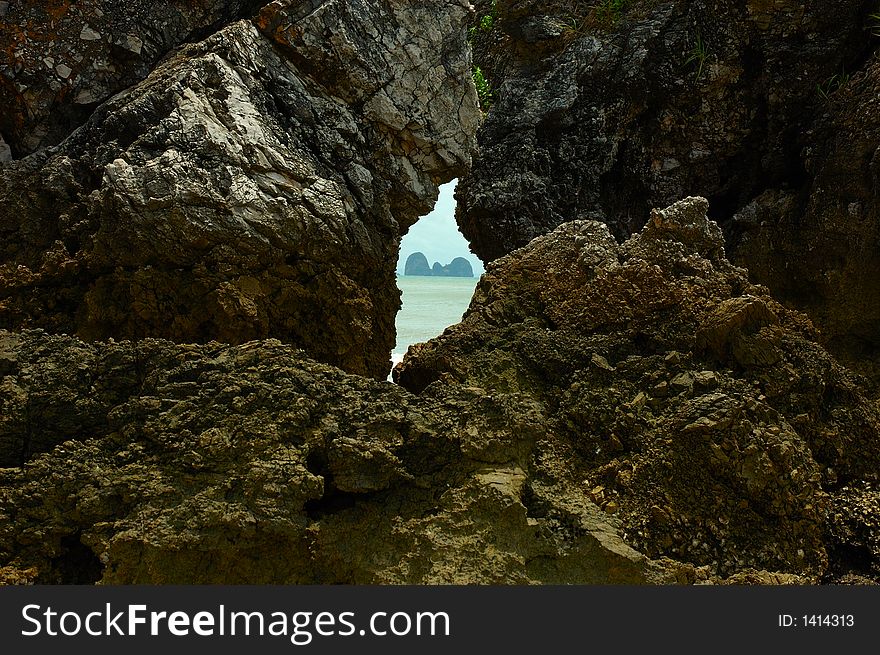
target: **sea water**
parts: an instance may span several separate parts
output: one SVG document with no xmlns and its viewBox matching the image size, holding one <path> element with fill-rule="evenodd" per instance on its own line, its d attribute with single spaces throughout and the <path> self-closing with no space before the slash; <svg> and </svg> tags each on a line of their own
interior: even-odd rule
<svg viewBox="0 0 880 655">
<path fill-rule="evenodd" d="M 402 307 L 396 318 L 397 342 L 392 354 L 392 363 L 400 362 L 410 345 L 427 341 L 441 334 L 445 328 L 460 321 L 471 300 L 478 278 L 401 276 L 397 278 L 397 286 L 402 292 Z"/>
</svg>

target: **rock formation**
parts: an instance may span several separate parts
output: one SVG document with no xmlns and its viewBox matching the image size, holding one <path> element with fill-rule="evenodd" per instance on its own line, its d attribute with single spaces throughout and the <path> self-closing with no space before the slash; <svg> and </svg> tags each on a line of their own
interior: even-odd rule
<svg viewBox="0 0 880 655">
<path fill-rule="evenodd" d="M 531 398 L 457 387 L 414 396 L 397 386 L 352 375 L 308 359 L 298 350 L 269 340 L 241 345 L 178 345 L 156 340 L 87 344 L 72 338 L 33 332 L 0 334 L 0 364 L 5 374 L 0 446 L 9 468 L 0 468 L 0 581 L 83 583 L 340 583 L 660 582 L 696 576 L 693 567 L 649 560 L 627 546 L 614 531 L 614 520 L 593 506 L 559 506 L 575 529 L 563 529 L 554 518 L 534 518 L 525 503 L 532 449 L 542 437 L 542 416 Z M 35 407 L 58 407 L 28 428 L 28 413 Z"/>
<path fill-rule="evenodd" d="M 857 379 L 816 344 L 810 321 L 775 302 L 724 259 L 721 231 L 706 219 L 704 199 L 689 199 L 655 214 L 644 231 L 619 247 L 601 222 L 572 222 L 490 266 L 464 322 L 407 355 L 398 378 L 419 395 L 309 360 L 302 352 L 273 340 L 242 344 L 178 345 L 163 341 L 91 343 L 40 332 L 0 333 L 4 407 L 0 433 L 0 579 L 8 581 L 138 583 L 582 583 L 805 582 L 876 577 L 876 523 L 865 509 L 876 507 L 880 410 L 861 393 Z"/>
<path fill-rule="evenodd" d="M 716 575 L 731 575 L 747 567 L 813 575 L 852 569 L 860 561 L 875 562 L 869 574 L 877 575 L 874 519 L 857 509 L 856 498 L 876 499 L 857 485 L 875 484 L 880 470 L 880 412 L 855 377 L 815 343 L 816 334 L 806 317 L 783 307 L 724 258 L 722 231 L 706 218 L 707 201 L 693 197 L 652 214 L 646 228 L 619 247 L 603 222 L 576 220 L 489 265 L 463 321 L 429 343 L 414 345 L 394 372 L 399 383 L 415 392 L 460 386 L 501 394 L 525 394 L 535 402 L 546 430 L 532 452 L 526 487 L 539 497 L 528 504 L 534 517 L 558 516 L 547 497 L 572 506 L 592 501 L 620 521 L 620 533 L 628 544 L 651 558 L 666 557 L 710 568 Z M 828 514 L 845 513 L 834 525 L 848 525 L 827 539 Z M 854 552 L 872 553 L 862 561 Z"/>
<path fill-rule="evenodd" d="M 428 265 L 427 259 L 423 253 L 419 252 L 415 252 L 408 257 L 405 266 L 404 275 L 409 276 L 461 277 L 474 277 L 473 270 L 469 261 L 462 257 L 456 257 L 449 264 L 445 265 L 435 262 L 431 268 Z"/>
<path fill-rule="evenodd" d="M 423 253 L 419 252 L 415 252 L 408 257 L 405 266 L 404 274 L 408 276 L 428 276 L 432 275 L 432 269 L 429 267 L 427 259 Z"/>
<path fill-rule="evenodd" d="M 474 277 L 473 269 L 469 261 L 462 257 L 456 257 L 448 264 L 440 267 L 439 262 L 435 263 L 434 275 L 449 277 Z M 441 270 L 437 271 L 438 265 Z"/>
<path fill-rule="evenodd" d="M 619 239 L 640 230 L 652 209 L 691 194 L 706 196 L 728 238 L 731 257 L 782 299 L 806 310 L 822 329 L 824 342 L 853 363 L 876 357 L 880 343 L 880 279 L 876 257 L 880 211 L 877 166 L 877 61 L 880 27 L 871 6 L 861 0 L 842 0 L 830 12 L 824 3 L 776 2 L 655 2 L 632 0 L 618 10 L 601 3 L 573 1 L 497 0 L 492 30 L 474 32 L 475 60 L 491 84 L 494 102 L 480 135 L 480 156 L 457 188 L 459 226 L 482 260 L 496 259 L 566 221 L 602 217 Z M 489 2 L 477 2 L 478 12 L 489 13 Z"/>
<path fill-rule="evenodd" d="M 366 2 L 349 12 L 344 3 L 325 3 L 313 11 L 294 1 L 267 3 L 252 20 L 236 21 L 166 57 L 145 79 L 95 108 L 86 122 L 57 146 L 3 165 L 0 189 L 0 326 L 12 329 L 39 327 L 92 339 L 160 336 L 187 343 L 217 339 L 234 343 L 274 336 L 306 349 L 314 357 L 354 372 L 379 377 L 386 376 L 400 294 L 393 283 L 399 237 L 436 200 L 438 185 L 463 173 L 469 163 L 478 114 L 474 89 L 469 83 L 470 57 L 464 37 L 469 5 L 463 0 L 438 3 Z M 75 52 L 87 30 L 99 31 L 85 2 L 65 13 L 57 47 Z M 37 104 L 59 120 L 76 100 L 70 93 Z M 116 81 L 77 76 L 70 84 L 113 86 L 141 75 L 137 66 Z M 13 115 L 21 129 L 41 131 L 22 118 L 31 110 L 20 106 Z M 18 137 L 13 149 L 28 150 Z"/>
<path fill-rule="evenodd" d="M 0 49 L 5 55 L 0 62 L 0 130 L 19 158 L 43 147 L 57 144 L 86 121 L 99 103 L 146 77 L 161 58 L 180 44 L 205 36 L 222 24 L 251 16 L 263 2 L 256 0 L 217 0 L 210 2 L 193 2 L 184 0 L 122 1 L 20 0 L 6 4 L 0 23 Z"/>
<path fill-rule="evenodd" d="M 878 257 L 880 34 L 867 3 L 715 2 L 477 0 L 476 17 L 466 0 L 130 2 L 115 0 L 0 3 L 0 583 L 760 583 L 875 582 L 880 580 L 880 417 L 875 386 L 830 355 L 822 343 L 874 376 L 880 321 Z M 400 237 L 434 202 L 439 184 L 461 175 L 459 222 L 478 254 L 491 262 L 461 323 L 411 350 L 385 383 L 399 297 L 394 278 Z M 468 37 L 482 72 L 483 123 L 478 160 L 469 174 L 479 118 Z M 473 273 L 459 257 L 436 274 Z M 412 267 L 432 274 L 423 254 Z"/>
</svg>

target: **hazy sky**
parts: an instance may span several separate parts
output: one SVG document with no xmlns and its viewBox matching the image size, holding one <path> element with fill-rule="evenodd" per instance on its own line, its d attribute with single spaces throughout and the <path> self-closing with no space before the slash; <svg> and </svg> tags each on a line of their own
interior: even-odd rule
<svg viewBox="0 0 880 655">
<path fill-rule="evenodd" d="M 470 251 L 468 243 L 461 234 L 454 219 L 455 203 L 453 193 L 457 180 L 441 187 L 438 200 L 433 211 L 420 219 L 409 231 L 402 240 L 397 270 L 402 273 L 407 259 L 414 252 L 424 252 L 430 267 L 438 261 L 444 266 L 457 257 L 463 257 L 470 262 L 476 276 L 480 275 L 485 271 L 481 261 Z"/>
</svg>

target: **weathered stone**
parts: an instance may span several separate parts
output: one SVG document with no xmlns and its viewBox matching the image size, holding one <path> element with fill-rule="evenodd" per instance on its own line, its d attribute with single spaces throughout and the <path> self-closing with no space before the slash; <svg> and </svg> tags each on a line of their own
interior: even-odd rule
<svg viewBox="0 0 880 655">
<path fill-rule="evenodd" d="M 570 222 L 490 265 L 463 320 L 432 341 L 412 347 L 394 373 L 399 383 L 417 392 L 455 383 L 496 393 L 524 393 L 535 399 L 546 417 L 548 432 L 536 445 L 534 475 L 559 480 L 567 476 L 580 481 L 589 499 L 614 514 L 627 544 L 652 558 L 668 557 L 725 577 L 753 569 L 813 576 L 854 570 L 860 564 L 828 540 L 827 508 L 842 483 L 875 479 L 880 461 L 880 412 L 853 376 L 815 342 L 816 334 L 806 317 L 783 307 L 723 257 L 721 230 L 707 219 L 705 199 L 690 198 L 656 213 L 642 231 L 611 251 L 596 268 L 581 268 L 583 249 L 593 250 L 601 233 L 592 222 Z M 596 366 L 597 350 L 610 355 L 615 367 Z"/>
<path fill-rule="evenodd" d="M 566 221 L 602 217 L 622 240 L 642 227 L 652 207 L 663 206 L 693 193 L 710 199 L 714 218 L 726 232 L 731 260 L 750 269 L 755 281 L 767 285 L 776 298 L 807 312 L 820 329 L 823 343 L 850 364 L 880 377 L 880 185 L 880 66 L 876 20 L 867 17 L 862 0 L 843 0 L 830 12 L 823 3 L 773 2 L 630 2 L 612 12 L 606 3 L 521 0 L 497 0 L 492 31 L 474 34 L 475 61 L 490 82 L 494 102 L 480 135 L 480 155 L 457 187 L 459 225 L 483 261 L 498 258 Z M 538 40 L 535 27 L 555 22 L 561 27 L 556 37 L 547 29 Z M 476 1 L 479 13 L 490 12 L 489 1 Z"/>
<path fill-rule="evenodd" d="M 423 253 L 419 252 L 415 252 L 408 257 L 405 266 L 404 274 L 408 276 L 428 276 L 432 275 L 432 269 L 429 267 L 427 259 Z"/>
<path fill-rule="evenodd" d="M 394 279 L 399 238 L 420 215 L 430 212 L 440 184 L 468 168 L 478 117 L 466 42 L 467 2 L 458 0 L 439 4 L 367 2 L 350 11 L 344 3 L 326 3 L 306 13 L 297 2 L 269 2 L 253 22 L 240 20 L 166 58 L 146 80 L 102 104 L 85 124 L 59 146 L 5 166 L 0 181 L 0 327 L 39 327 L 93 339 L 156 336 L 191 342 L 215 339 L 234 343 L 273 336 L 307 349 L 315 358 L 379 379 L 387 376 L 399 298 Z"/>
<path fill-rule="evenodd" d="M 5 377 L 28 398 L 56 399 L 60 407 L 39 424 L 6 424 L 22 439 L 37 439 L 43 452 L 31 447 L 24 467 L 0 468 L 0 583 L 48 582 L 161 583 L 636 583 L 673 581 L 676 566 L 650 560 L 625 543 L 613 516 L 613 500 L 600 509 L 580 491 L 535 474 L 532 464 L 535 444 L 545 436 L 542 413 L 529 397 L 445 387 L 417 397 L 394 385 L 347 374 L 308 359 L 294 348 L 270 341 L 240 345 L 177 345 L 156 340 L 86 344 L 69 337 L 30 332 L 14 335 L 0 331 L 0 351 L 15 353 L 15 368 Z M 21 454 L 0 440 L 0 457 Z M 70 396 L 85 402 L 67 405 Z"/>
<path fill-rule="evenodd" d="M 21 0 L 12 5 L 8 3 L 4 22 L 0 26 L 0 66 L 16 66 L 15 82 L 0 74 L 0 132 L 4 133 L 17 158 L 60 142 L 89 117 L 93 105 L 145 78 L 160 59 L 175 47 L 189 40 L 195 40 L 216 25 L 251 16 L 264 0 L 220 0 L 209 2 L 192 2 L 180 0 L 90 0 L 47 2 L 35 0 Z M 41 74 L 34 63 L 48 57 L 72 70 L 69 75 L 60 75 L 67 82 L 53 88 L 51 78 Z M 103 35 L 117 35 L 121 32 L 130 34 L 124 42 L 109 42 Z M 129 47 L 137 42 L 141 47 Z"/>
<path fill-rule="evenodd" d="M 0 163 L 8 162 L 12 160 L 12 153 L 10 148 L 3 138 L 2 134 L 0 134 Z"/>
<path fill-rule="evenodd" d="M 804 151 L 804 165 L 808 179 L 802 192 L 779 188 L 765 191 L 733 218 L 740 237 L 733 255 L 748 268 L 755 280 L 770 287 L 775 296 L 806 311 L 821 328 L 823 342 L 846 362 L 875 377 L 880 376 L 880 262 L 880 128 L 880 60 L 875 53 L 862 72 L 852 75 L 847 83 L 822 104 L 822 110 L 809 132 L 813 142 Z"/>
<path fill-rule="evenodd" d="M 82 28 L 79 38 L 82 40 L 87 41 L 93 41 L 100 40 L 103 36 L 87 25 Z"/>
</svg>

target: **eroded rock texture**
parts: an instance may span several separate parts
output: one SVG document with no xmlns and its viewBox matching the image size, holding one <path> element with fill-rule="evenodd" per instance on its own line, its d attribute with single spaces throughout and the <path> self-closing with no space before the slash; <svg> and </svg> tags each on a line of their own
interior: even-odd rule
<svg viewBox="0 0 880 655">
<path fill-rule="evenodd" d="M 267 4 L 252 21 L 237 21 L 167 57 L 142 81 L 96 108 L 87 122 L 58 146 L 3 165 L 0 189 L 0 327 L 39 327 L 91 339 L 160 336 L 183 342 L 218 340 L 235 343 L 271 336 L 307 349 L 313 357 L 358 373 L 384 378 L 394 337 L 394 317 L 400 301 L 394 278 L 399 237 L 436 199 L 437 185 L 462 173 L 469 164 L 478 115 L 464 33 L 470 10 L 463 0 L 427 4 L 403 2 L 313 3 L 278 1 Z M 70 12 L 64 18 L 87 23 L 85 15 Z"/>
<path fill-rule="evenodd" d="M 747 263 L 754 278 L 771 286 L 776 297 L 805 309 L 822 328 L 824 340 L 851 365 L 862 367 L 874 377 L 880 376 L 880 60 L 875 56 L 864 69 L 833 95 L 825 112 L 814 125 L 817 144 L 805 150 L 805 164 L 810 180 L 805 192 L 777 189 L 766 190 L 734 217 L 734 227 L 742 236 L 736 247 L 737 258 Z"/>
<path fill-rule="evenodd" d="M 408 354 L 397 375 L 413 392 L 314 362 L 293 347 L 269 340 L 239 344 L 176 345 L 162 340 L 94 344 L 41 332 L 0 333 L 0 400 L 0 581 L 140 583 L 638 583 L 679 582 L 776 583 L 875 579 L 878 574 L 874 491 L 880 457 L 880 411 L 860 392 L 859 381 L 817 345 L 808 319 L 779 305 L 724 258 L 721 231 L 706 218 L 706 200 L 692 198 L 655 213 L 644 231 L 619 247 L 602 222 L 571 222 L 489 267 L 464 322 Z"/>
<path fill-rule="evenodd" d="M 7 3 L 0 19 L 0 131 L 16 156 L 29 154 L 41 147 L 57 144 L 85 121 L 97 105 L 113 94 L 145 78 L 159 59 L 181 43 L 205 36 L 223 23 L 250 16 L 262 3 L 257 0 L 134 0 L 122 1 L 80 0 L 19 0 Z"/>
<path fill-rule="evenodd" d="M 732 260 L 746 267 L 779 298 L 808 311 L 822 331 L 824 343 L 852 361 L 875 357 L 880 340 L 880 278 L 877 274 L 878 189 L 876 155 L 880 142 L 876 129 L 877 65 L 871 54 L 880 43 L 880 32 L 868 3 L 852 0 L 835 3 L 833 12 L 825 2 L 731 2 L 630 0 L 620 11 L 602 10 L 602 2 L 499 0 L 493 30 L 475 32 L 475 57 L 492 84 L 495 103 L 480 136 L 481 156 L 458 188 L 459 224 L 481 258 L 493 260 L 570 220 L 602 217 L 619 239 L 641 229 L 652 207 L 663 206 L 688 195 L 705 195 L 727 236 Z"/>
<path fill-rule="evenodd" d="M 428 344 L 413 346 L 394 375 L 408 389 L 428 392 L 451 385 L 474 386 L 495 393 L 524 393 L 538 402 L 547 433 L 535 446 L 530 490 L 567 490 L 592 499 L 620 520 L 626 542 L 650 557 L 673 557 L 729 575 L 743 567 L 818 574 L 828 571 L 830 555 L 834 570 L 864 567 L 876 576 L 876 524 L 869 514 L 850 511 L 861 497 L 845 487 L 876 480 L 880 464 L 880 411 L 860 389 L 860 381 L 815 343 L 815 332 L 806 317 L 783 307 L 724 258 L 722 231 L 706 218 L 707 202 L 693 197 L 653 214 L 644 230 L 619 247 L 603 222 L 571 222 L 490 265 L 462 322 Z M 835 539 L 826 536 L 832 507 L 837 513 Z"/>
<path fill-rule="evenodd" d="M 416 397 L 393 384 L 371 381 L 310 360 L 291 347 L 267 340 L 236 346 L 215 344 L 187 346 L 149 339 L 136 343 L 86 344 L 71 338 L 29 332 L 0 334 L 0 358 L 5 376 L 0 444 L 0 471 L 0 581 L 143 583 L 357 583 L 644 582 L 695 578 L 694 566 L 651 561 L 622 542 L 614 519 L 577 494 L 557 502 L 552 489 L 530 489 L 533 450 L 543 436 L 545 418 L 532 398 L 457 386 Z M 533 506 L 556 508 L 552 517 L 534 513 Z"/>
</svg>

